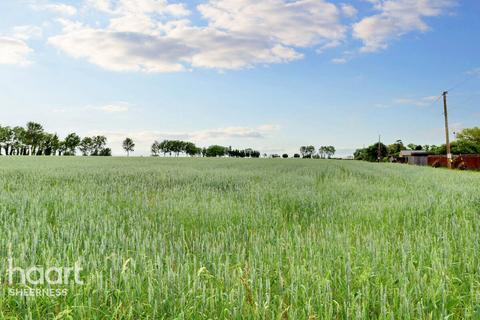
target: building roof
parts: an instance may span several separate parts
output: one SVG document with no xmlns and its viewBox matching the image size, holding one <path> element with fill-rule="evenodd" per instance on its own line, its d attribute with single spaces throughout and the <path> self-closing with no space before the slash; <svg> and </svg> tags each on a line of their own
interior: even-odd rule
<svg viewBox="0 0 480 320">
<path fill-rule="evenodd" d="M 400 157 L 415 156 L 427 156 L 431 154 L 427 151 L 421 150 L 402 150 L 400 153 Z"/>
</svg>

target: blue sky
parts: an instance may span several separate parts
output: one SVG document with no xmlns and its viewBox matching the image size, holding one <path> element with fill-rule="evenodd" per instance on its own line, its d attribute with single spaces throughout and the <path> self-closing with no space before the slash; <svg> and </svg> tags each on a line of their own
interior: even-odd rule
<svg viewBox="0 0 480 320">
<path fill-rule="evenodd" d="M 477 102 L 480 98 L 480 40 L 480 3 L 476 1 L 436 0 L 368 0 L 346 1 L 320 0 L 205 0 L 187 1 L 137 0 L 65 0 L 49 1 L 5 0 L 0 2 L 0 105 L 2 125 L 22 125 L 29 121 L 40 121 L 47 130 L 64 135 L 74 131 L 82 135 L 106 134 L 116 155 L 121 153 L 121 139 L 130 135 L 137 143 L 136 155 L 146 155 L 154 139 L 180 138 L 193 141 L 202 146 L 216 143 L 238 147 L 254 147 L 266 153 L 296 152 L 301 145 L 335 145 L 341 155 L 373 142 L 381 135 L 386 143 L 401 138 L 405 143 L 438 144 L 444 141 L 442 103 L 436 99 L 443 91 L 459 84 L 449 95 L 451 131 L 479 125 L 480 113 Z"/>
</svg>

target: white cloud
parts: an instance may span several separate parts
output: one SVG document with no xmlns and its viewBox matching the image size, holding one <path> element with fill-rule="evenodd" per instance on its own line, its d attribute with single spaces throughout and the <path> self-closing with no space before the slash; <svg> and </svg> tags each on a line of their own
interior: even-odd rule
<svg viewBox="0 0 480 320">
<path fill-rule="evenodd" d="M 468 71 L 467 72 L 468 75 L 476 76 L 480 76 L 480 68 L 476 68 L 472 69 Z"/>
<path fill-rule="evenodd" d="M 334 64 L 344 64 L 348 62 L 349 61 L 345 58 L 335 58 L 330 61 Z"/>
<path fill-rule="evenodd" d="M 160 72 L 179 71 L 184 70 L 184 66 L 178 61 L 188 57 L 192 50 L 174 39 L 163 37 L 157 37 L 140 33 L 135 33 L 117 32 L 109 30 L 91 28 L 80 25 L 70 24 L 63 29 L 65 30 L 63 34 L 49 38 L 49 42 L 73 57 L 78 58 L 85 58 L 90 62 L 106 69 L 114 71 L 131 71 Z"/>
<path fill-rule="evenodd" d="M 42 35 L 42 28 L 41 28 L 37 26 L 28 25 L 24 25 L 22 26 L 17 26 L 13 28 L 13 37 L 17 39 L 26 40 L 33 38 L 40 38 Z"/>
<path fill-rule="evenodd" d="M 191 14 L 184 4 L 170 4 L 165 0 L 121 0 L 117 1 L 109 0 L 87 0 L 87 4 L 91 7 L 103 12 L 115 15 L 156 14 L 179 16 L 185 16 Z"/>
<path fill-rule="evenodd" d="M 319 46 L 325 48 L 339 45 L 345 37 L 347 28 L 340 23 L 340 11 L 335 5 L 322 0 L 265 0 L 260 2 L 251 0 L 211 0 L 197 7 L 200 14 L 207 21 L 208 25 L 193 25 L 191 20 L 184 18 L 190 13 L 184 4 L 170 4 L 165 0 L 120 0 L 115 2 L 108 0 L 88 0 L 89 7 L 107 14 L 109 24 L 104 28 L 94 27 L 77 22 L 63 20 L 63 32 L 50 38 L 49 43 L 75 58 L 81 58 L 108 70 L 119 71 L 170 72 L 187 70 L 191 67 L 225 69 L 236 69 L 249 67 L 260 64 L 283 63 L 303 58 L 299 48 Z"/>
<path fill-rule="evenodd" d="M 153 143 L 154 140 L 173 139 L 177 139 L 190 140 L 194 142 L 200 143 L 204 142 L 209 143 L 213 140 L 218 141 L 229 139 L 260 139 L 264 138 L 278 130 L 278 126 L 274 125 L 264 125 L 257 127 L 230 127 L 211 129 L 202 130 L 190 132 L 165 132 L 157 131 L 117 132 L 113 132 L 97 131 L 89 133 L 105 135 L 111 142 L 117 142 L 122 141 L 127 136 L 142 143 Z"/>
<path fill-rule="evenodd" d="M 111 104 L 102 106 L 97 108 L 99 110 L 106 113 L 124 113 L 129 111 L 129 105 L 124 103 L 121 103 L 117 104 Z"/>
<path fill-rule="evenodd" d="M 4 37 L 0 36 L 0 64 L 16 65 L 25 66 L 31 63 L 28 59 L 28 55 L 34 51 L 22 40 L 10 37 Z"/>
<path fill-rule="evenodd" d="M 252 139 L 265 138 L 269 134 L 277 130 L 279 126 L 271 125 L 263 125 L 257 128 L 243 127 L 229 127 L 217 129 L 198 131 L 191 134 L 191 139 L 198 141 L 216 139 L 248 138 Z"/>
<path fill-rule="evenodd" d="M 37 10 L 45 10 L 53 12 L 61 15 L 68 16 L 73 16 L 77 14 L 77 10 L 74 6 L 68 5 L 61 3 L 46 3 L 48 4 L 38 5 L 33 5 L 33 8 Z"/>
<path fill-rule="evenodd" d="M 353 36 L 363 42 L 362 52 L 372 52 L 387 48 L 390 41 L 403 35 L 410 32 L 417 31 L 425 32 L 429 30 L 429 25 L 425 22 L 425 18 L 438 16 L 444 13 L 446 9 L 455 5 L 457 0 L 369 0 L 374 6 L 379 13 L 372 16 L 366 17 L 359 22 L 353 25 Z"/>
<path fill-rule="evenodd" d="M 345 37 L 346 27 L 339 22 L 339 10 L 334 4 L 319 0 L 301 0 L 295 1 L 273 0 L 210 0 L 205 4 L 199 5 L 198 9 L 211 27 L 250 36 L 259 36 L 264 39 L 271 39 L 280 44 L 288 46 L 306 47 L 341 40 Z"/>
<path fill-rule="evenodd" d="M 354 17 L 356 16 L 358 12 L 356 8 L 354 6 L 347 4 L 344 3 L 340 5 L 343 14 L 348 17 Z"/>
<path fill-rule="evenodd" d="M 418 99 L 406 98 L 402 98 L 396 99 L 395 98 L 394 103 L 400 105 L 412 106 L 421 107 L 425 107 L 430 105 L 435 102 L 438 98 L 437 96 L 426 96 L 428 97 L 416 98 Z"/>
</svg>

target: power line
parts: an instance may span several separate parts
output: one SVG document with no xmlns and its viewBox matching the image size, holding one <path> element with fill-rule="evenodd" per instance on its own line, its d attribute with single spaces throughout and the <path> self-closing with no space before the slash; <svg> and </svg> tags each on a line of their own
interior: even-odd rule
<svg viewBox="0 0 480 320">
<path fill-rule="evenodd" d="M 478 76 L 479 75 L 475 72 L 472 72 L 471 74 L 455 85 L 446 91 L 450 92 L 456 89 L 467 82 Z"/>
</svg>

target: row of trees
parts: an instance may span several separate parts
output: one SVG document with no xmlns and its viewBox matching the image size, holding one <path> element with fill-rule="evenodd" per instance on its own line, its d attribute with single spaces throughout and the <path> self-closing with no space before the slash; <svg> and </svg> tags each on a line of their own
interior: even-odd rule
<svg viewBox="0 0 480 320">
<path fill-rule="evenodd" d="M 236 149 L 232 149 L 232 147 L 226 147 L 218 145 L 214 145 L 204 148 L 197 147 L 194 143 L 180 140 L 163 140 L 162 142 L 156 141 L 151 145 L 151 152 L 152 156 L 158 156 L 162 154 L 166 157 L 167 153 L 169 156 L 176 155 L 174 156 L 185 155 L 189 156 L 218 157 L 229 156 L 229 157 L 252 158 L 256 158 L 260 157 L 260 152 L 249 148 L 242 150 Z"/>
<path fill-rule="evenodd" d="M 111 156 L 111 150 L 106 148 L 107 138 L 104 136 L 95 136 L 82 138 L 75 133 L 71 133 L 62 140 L 56 133 L 52 134 L 44 131 L 42 125 L 34 122 L 28 122 L 25 127 L 15 126 L 17 127 L 0 126 L 0 155 L 23 155 L 38 156 L 42 155 L 49 156 L 59 156 L 76 155 L 76 151 L 80 150 L 83 155 L 102 156 Z"/>
<path fill-rule="evenodd" d="M 302 158 L 319 158 L 323 159 L 327 158 L 330 159 L 336 152 L 336 150 L 334 146 L 322 146 L 318 149 L 318 153 L 315 147 L 311 145 L 309 146 L 301 146 L 299 150 Z"/>
<path fill-rule="evenodd" d="M 111 156 L 111 149 L 106 147 L 107 143 L 107 138 L 101 135 L 81 138 L 77 133 L 70 133 L 63 140 L 55 133 L 46 132 L 41 124 L 34 122 L 28 122 L 25 127 L 18 126 L 14 127 L 0 126 L 0 155 L 61 156 L 72 156 L 77 155 L 78 150 L 84 156 Z M 260 152 L 251 148 L 243 149 L 236 149 L 219 145 L 213 145 L 206 148 L 197 147 L 194 143 L 186 141 L 175 140 L 154 141 L 151 147 L 151 152 L 152 156 L 166 155 L 173 156 L 185 155 L 190 156 L 217 157 L 260 158 Z M 330 158 L 337 152 L 333 146 L 321 146 L 317 151 L 314 146 L 301 146 L 300 151 L 302 158 Z M 127 137 L 122 144 L 123 148 L 128 155 L 135 150 L 135 144 L 133 139 Z M 288 158 L 288 154 L 283 154 L 282 158 Z M 294 157 L 299 158 L 300 154 L 295 154 Z M 268 157 L 265 153 L 263 157 Z M 273 156 L 281 157 L 278 155 L 271 155 Z"/>
<path fill-rule="evenodd" d="M 411 143 L 405 146 L 402 140 L 396 140 L 393 144 L 387 145 L 378 142 L 365 148 L 357 149 L 354 154 L 354 158 L 357 160 L 362 160 L 374 162 L 379 160 L 382 161 L 388 161 L 397 159 L 402 150 L 409 150 L 426 151 L 433 154 L 442 155 L 446 154 L 446 145 L 444 144 L 439 146 L 433 145 L 419 145 Z M 480 127 L 475 127 L 473 128 L 466 128 L 456 134 L 456 139 L 451 144 L 451 150 L 452 154 L 480 154 Z"/>
</svg>

